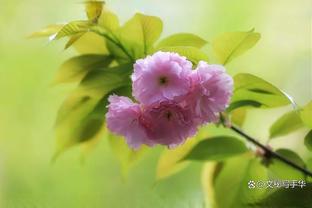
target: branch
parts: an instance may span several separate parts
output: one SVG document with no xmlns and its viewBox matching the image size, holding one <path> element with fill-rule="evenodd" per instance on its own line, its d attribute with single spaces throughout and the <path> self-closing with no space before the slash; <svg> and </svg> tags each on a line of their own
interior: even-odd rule
<svg viewBox="0 0 312 208">
<path fill-rule="evenodd" d="M 231 126 L 230 129 L 234 131 L 243 137 L 247 140 L 263 150 L 265 152 L 265 156 L 277 159 L 286 164 L 299 171 L 300 171 L 306 175 L 312 177 L 312 172 L 300 166 L 289 160 L 283 156 L 273 151 L 269 148 L 259 142 L 255 139 L 245 133 L 240 129 L 234 126 Z"/>
</svg>

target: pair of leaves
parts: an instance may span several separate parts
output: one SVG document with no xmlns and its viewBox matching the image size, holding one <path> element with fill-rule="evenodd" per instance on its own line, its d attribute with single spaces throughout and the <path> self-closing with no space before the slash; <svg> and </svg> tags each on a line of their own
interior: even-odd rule
<svg viewBox="0 0 312 208">
<path fill-rule="evenodd" d="M 230 113 L 231 121 L 238 126 L 242 126 L 244 122 L 247 113 L 246 108 L 267 108 L 278 107 L 290 104 L 294 104 L 291 98 L 279 89 L 273 85 L 266 81 L 256 76 L 249 74 L 245 73 L 241 73 L 234 76 L 234 91 L 231 102 L 230 106 L 227 108 L 227 112 Z"/>
<path fill-rule="evenodd" d="M 292 101 L 279 89 L 268 82 L 256 76 L 249 74 L 245 73 L 241 73 L 234 77 L 234 92 L 231 104 L 228 111 L 231 111 L 241 107 L 264 107 L 262 108 L 278 107 L 286 105 L 291 104 Z"/>
<path fill-rule="evenodd" d="M 60 108 L 57 118 L 56 123 L 57 149 L 57 155 L 64 150 L 72 146 L 94 139 L 103 128 L 105 119 L 106 107 L 108 103 L 107 99 L 109 95 L 115 93 L 121 95 L 128 95 L 131 91 L 129 75 L 132 70 L 132 65 L 129 64 L 116 67 L 103 69 L 99 70 L 95 70 L 87 74 L 81 82 L 77 89 L 66 99 Z"/>
<path fill-rule="evenodd" d="M 173 150 L 169 149 L 164 151 L 160 157 L 158 164 L 157 170 L 156 179 L 163 179 L 168 177 L 182 170 L 188 165 L 189 161 L 220 161 L 243 153 L 247 151 L 247 149 L 243 142 L 233 137 L 227 136 L 223 136 L 213 137 L 206 139 L 202 140 L 203 135 L 207 136 L 207 132 L 206 128 L 202 128 L 197 136 L 193 138 L 189 139 L 182 145 Z"/>
</svg>

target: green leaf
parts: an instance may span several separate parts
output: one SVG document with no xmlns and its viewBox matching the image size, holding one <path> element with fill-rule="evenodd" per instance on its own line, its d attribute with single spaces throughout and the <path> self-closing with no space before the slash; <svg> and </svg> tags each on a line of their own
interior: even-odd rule
<svg viewBox="0 0 312 208">
<path fill-rule="evenodd" d="M 240 108 L 235 110 L 234 109 L 231 113 L 230 118 L 231 118 L 231 122 L 235 124 L 240 127 L 242 127 L 246 118 L 247 114 L 247 112 L 246 108 Z"/>
<path fill-rule="evenodd" d="M 90 21 L 96 22 L 100 16 L 102 12 L 105 2 L 103 1 L 86 1 L 85 4 L 85 9 L 87 16 Z"/>
<path fill-rule="evenodd" d="M 131 86 L 130 74 L 132 73 L 133 69 L 133 65 L 131 62 L 130 64 L 126 64 L 100 70 L 95 70 L 88 73 L 86 77 L 82 80 L 77 90 L 78 91 L 82 93 L 84 93 L 91 94 L 96 96 L 100 95 L 101 96 L 106 93 L 112 89 L 115 89 L 124 86 Z"/>
<path fill-rule="evenodd" d="M 106 43 L 105 38 L 93 32 L 86 32 L 77 40 L 73 43 L 73 46 L 79 53 L 84 54 L 108 54 L 108 50 L 106 46 Z"/>
<path fill-rule="evenodd" d="M 58 112 L 55 127 L 57 143 L 57 151 L 54 158 L 55 158 L 66 149 L 70 147 L 95 138 L 101 131 L 104 121 L 106 110 L 108 96 L 114 93 L 120 95 L 128 94 L 131 90 L 129 73 L 132 69 L 132 65 L 125 65 L 91 72 L 82 80 L 80 85 L 63 103 Z"/>
<path fill-rule="evenodd" d="M 271 179 L 275 180 L 280 179 L 278 180 L 298 179 L 304 179 L 304 174 L 297 170 L 276 159 L 272 159 L 271 163 L 269 165 L 269 171 Z M 287 149 L 279 149 L 275 151 L 277 153 L 298 165 L 305 168 L 305 164 L 298 154 L 291 150 Z"/>
<path fill-rule="evenodd" d="M 274 138 L 281 136 L 283 136 L 293 132 L 303 127 L 303 124 L 298 112 L 294 111 L 292 111 L 285 114 L 274 122 L 270 129 L 270 137 L 271 139 Z"/>
<path fill-rule="evenodd" d="M 82 37 L 85 33 L 86 32 L 81 32 L 83 33 L 79 33 L 71 36 L 65 46 L 65 50 L 69 48 L 71 46 Z"/>
<path fill-rule="evenodd" d="M 56 39 L 56 40 L 64 37 L 71 36 L 82 32 L 86 32 L 90 29 L 88 28 L 92 25 L 87 21 L 82 20 L 80 21 L 73 21 L 63 26 L 56 35 L 54 39 Z"/>
<path fill-rule="evenodd" d="M 160 51 L 169 52 L 175 52 L 182 56 L 184 56 L 193 63 L 197 65 L 199 61 L 208 61 L 208 57 L 204 52 L 197 48 L 189 46 L 176 46 L 174 47 L 165 47 L 159 48 Z"/>
<path fill-rule="evenodd" d="M 30 38 L 47 37 L 52 36 L 59 32 L 62 28 L 65 25 L 61 24 L 51 24 L 53 25 L 48 25 L 48 26 L 44 28 L 39 31 L 33 33 L 28 37 Z"/>
<path fill-rule="evenodd" d="M 304 107 L 300 113 L 302 121 L 303 121 L 305 125 L 312 129 L 312 101 L 310 102 Z"/>
<path fill-rule="evenodd" d="M 279 188 L 278 190 L 274 191 L 268 192 L 267 197 L 264 198 L 255 203 L 249 204 L 251 205 L 247 207 L 258 208 L 269 207 L 276 208 L 280 207 L 291 208 L 310 208 L 312 203 L 312 184 L 308 183 L 303 187 L 287 188 Z"/>
<path fill-rule="evenodd" d="M 243 142 L 239 140 L 234 137 L 228 136 L 216 136 L 218 137 L 213 137 L 202 141 L 197 144 L 184 158 L 184 160 L 192 160 L 219 161 L 247 152 L 248 150 Z"/>
<path fill-rule="evenodd" d="M 152 47 L 153 43 L 159 38 L 162 31 L 163 24 L 161 20 L 157 17 L 153 16 L 149 16 L 138 13 L 132 18 L 128 21 L 119 29 L 115 33 L 115 35 L 119 41 L 124 47 L 126 51 L 127 51 L 131 54 L 132 58 L 136 59 L 141 58 L 148 54 L 148 52 Z"/>
<path fill-rule="evenodd" d="M 120 26 L 118 17 L 112 12 L 105 8 L 102 12 L 102 13 L 98 21 L 98 25 L 99 25 L 105 29 L 110 32 L 113 32 L 119 28 Z"/>
<path fill-rule="evenodd" d="M 213 48 L 221 64 L 225 65 L 226 64 L 236 57 L 237 57 L 241 55 L 256 44 L 260 38 L 260 34 L 253 31 L 255 30 L 253 29 L 247 32 L 232 32 L 224 33 L 218 36 L 212 43 Z"/>
<path fill-rule="evenodd" d="M 309 149 L 308 150 L 312 151 L 312 130 L 310 130 L 308 134 L 305 136 L 304 141 L 305 146 Z"/>
<path fill-rule="evenodd" d="M 250 181 L 258 182 L 259 181 L 267 181 L 267 171 L 265 167 L 261 164 L 258 158 L 254 158 L 251 154 L 245 154 L 240 156 L 232 158 L 224 162 L 224 164 L 214 180 L 214 200 L 219 208 L 231 208 L 246 207 L 247 204 L 254 202 L 266 193 L 266 189 L 262 188 L 254 188 L 252 189 L 247 186 Z"/>
<path fill-rule="evenodd" d="M 85 54 L 87 55 L 82 55 L 74 57 L 70 59 L 63 63 L 57 73 L 55 78 L 54 83 L 63 83 L 76 82 L 81 80 L 88 72 L 99 69 L 102 69 L 106 67 L 113 61 L 112 57 L 103 55 L 91 54 Z"/>
<path fill-rule="evenodd" d="M 244 107 L 253 107 L 257 108 L 262 106 L 262 104 L 256 101 L 250 100 L 241 100 L 239 101 L 238 101 L 231 103 L 229 107 L 227 108 L 227 112 L 231 112 L 239 108 Z"/>
<path fill-rule="evenodd" d="M 203 46 L 207 44 L 207 41 L 198 36 L 194 34 L 188 33 L 177 33 L 179 34 L 174 34 L 168 37 L 163 39 L 157 46 L 156 48 L 168 47 L 177 46 L 189 46 L 198 48 L 202 48 Z"/>
<path fill-rule="evenodd" d="M 124 138 L 119 136 L 108 133 L 108 137 L 110 145 L 111 148 L 115 156 L 118 160 L 120 164 L 121 170 L 122 175 L 124 179 L 127 179 L 128 173 L 132 166 L 133 167 L 142 157 L 147 152 L 147 148 L 143 146 L 138 149 L 139 150 L 134 150 L 130 149 L 128 145 L 126 143 Z"/>
<path fill-rule="evenodd" d="M 180 162 L 180 161 L 198 142 L 197 138 L 192 138 L 187 140 L 184 144 L 174 149 L 167 149 L 163 151 L 159 159 L 157 167 L 156 176 L 156 180 L 160 180 L 168 177 L 180 171 L 185 168 L 188 164 L 188 162 L 186 161 Z"/>
<path fill-rule="evenodd" d="M 278 107 L 291 104 L 292 102 L 282 91 L 268 82 L 260 78 L 250 74 L 245 73 L 241 73 L 234 76 L 234 92 L 232 98 L 232 103 L 239 102 L 243 101 L 248 100 L 248 102 L 253 101 L 260 103 L 262 108 Z M 254 102 L 254 106 L 259 106 L 257 105 Z"/>
</svg>

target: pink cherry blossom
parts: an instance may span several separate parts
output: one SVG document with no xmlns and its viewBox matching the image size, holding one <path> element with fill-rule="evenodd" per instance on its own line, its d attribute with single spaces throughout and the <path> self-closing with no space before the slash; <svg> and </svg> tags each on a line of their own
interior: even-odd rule
<svg viewBox="0 0 312 208">
<path fill-rule="evenodd" d="M 132 76 L 133 86 L 133 95 L 141 104 L 148 105 L 168 100 L 173 100 L 185 95 L 189 92 L 191 85 L 190 75 L 192 71 L 192 63 L 185 58 L 175 53 L 165 52 L 158 52 L 150 56 L 148 56 L 144 59 L 137 60 L 134 66 L 134 72 Z"/>
<path fill-rule="evenodd" d="M 106 115 L 107 127 L 113 132 L 119 135 L 123 135 L 126 139 L 128 145 L 134 149 L 138 149 L 142 144 L 146 144 L 151 146 L 154 144 L 148 139 L 144 125 L 141 121 L 141 116 L 142 112 L 139 104 L 133 103 L 129 98 L 120 96 L 113 95 L 108 98 L 110 103 L 108 107 L 108 111 Z"/>
<path fill-rule="evenodd" d="M 143 117 L 150 125 L 147 130 L 149 138 L 155 143 L 165 145 L 172 148 L 181 144 L 189 137 L 195 135 L 197 128 L 196 124 L 193 119 L 192 111 L 188 108 L 184 107 L 173 101 L 165 101 L 155 105 L 148 107 L 144 109 Z"/>
<path fill-rule="evenodd" d="M 192 76 L 193 87 L 186 99 L 186 103 L 192 106 L 194 114 L 197 118 L 199 123 L 216 122 L 218 121 L 220 112 L 224 111 L 229 103 L 232 93 L 233 85 L 233 81 L 232 77 L 227 74 L 224 67 L 221 65 L 209 65 L 205 62 L 201 61 L 193 72 L 191 76 Z"/>
</svg>

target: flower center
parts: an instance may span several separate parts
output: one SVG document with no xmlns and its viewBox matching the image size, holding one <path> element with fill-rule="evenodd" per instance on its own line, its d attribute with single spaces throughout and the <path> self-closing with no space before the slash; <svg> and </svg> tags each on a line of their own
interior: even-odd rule
<svg viewBox="0 0 312 208">
<path fill-rule="evenodd" d="M 164 76 L 159 77 L 159 81 L 158 79 L 160 85 L 164 85 L 168 84 L 168 78 Z"/>
<path fill-rule="evenodd" d="M 169 111 L 168 110 L 165 114 L 165 116 L 169 121 L 171 119 L 172 115 L 173 114 Z"/>
</svg>

